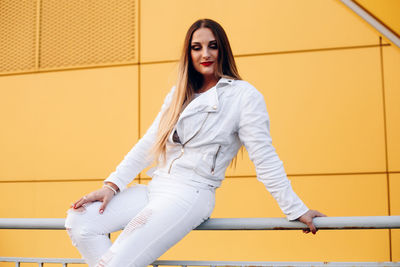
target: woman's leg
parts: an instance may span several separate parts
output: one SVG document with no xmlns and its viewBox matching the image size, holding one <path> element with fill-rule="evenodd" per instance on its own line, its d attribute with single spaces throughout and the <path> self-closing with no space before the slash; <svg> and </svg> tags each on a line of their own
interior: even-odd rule
<svg viewBox="0 0 400 267">
<path fill-rule="evenodd" d="M 103 214 L 99 214 L 99 209 L 102 202 L 94 202 L 76 210 L 72 209 L 68 209 L 68 215 L 66 219 L 65 226 L 74 246 L 78 249 L 83 257 L 90 267 L 94 266 L 104 253 L 108 250 L 112 243 L 108 237 L 109 233 L 123 229 L 126 225 L 148 202 L 148 191 L 146 185 L 135 185 L 116 195 L 108 204 Z"/>
<path fill-rule="evenodd" d="M 149 185 L 149 202 L 128 224 L 124 230 L 107 252 L 101 259 L 96 266 L 103 267 L 118 267 L 122 266 L 127 267 L 131 266 L 140 267 L 144 267 L 150 264 L 202 222 L 208 218 L 213 210 L 215 199 L 215 192 L 211 189 L 200 189 L 192 186 L 172 183 L 157 182 L 155 185 Z"/>
</svg>

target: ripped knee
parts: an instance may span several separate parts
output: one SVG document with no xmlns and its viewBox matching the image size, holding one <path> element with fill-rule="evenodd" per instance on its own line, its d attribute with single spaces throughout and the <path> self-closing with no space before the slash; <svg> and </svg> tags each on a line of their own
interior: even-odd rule
<svg viewBox="0 0 400 267">
<path fill-rule="evenodd" d="M 80 235 L 80 233 L 76 232 L 79 230 L 77 229 L 82 229 L 86 223 L 84 216 L 80 216 L 86 213 L 86 206 L 82 206 L 77 209 L 72 208 L 68 209 L 67 214 L 67 216 L 65 220 L 65 227 L 70 238 L 73 239 L 73 236 Z"/>
<path fill-rule="evenodd" d="M 66 228 L 67 233 L 72 242 L 72 243 L 75 247 L 81 243 L 91 239 L 97 236 L 97 233 L 94 232 L 88 229 L 84 226 L 76 225 L 69 225 Z"/>
<path fill-rule="evenodd" d="M 77 244 L 76 240 L 75 235 L 72 228 L 68 227 L 66 227 L 66 230 L 68 235 L 72 242 L 72 245 L 76 247 L 77 245 Z"/>
</svg>

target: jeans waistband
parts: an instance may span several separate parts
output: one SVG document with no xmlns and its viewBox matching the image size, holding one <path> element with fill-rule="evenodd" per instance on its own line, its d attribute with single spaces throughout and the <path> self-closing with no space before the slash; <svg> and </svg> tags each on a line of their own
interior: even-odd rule
<svg viewBox="0 0 400 267">
<path fill-rule="evenodd" d="M 208 184 L 207 184 L 200 182 L 175 176 L 167 173 L 160 170 L 157 170 L 154 174 L 152 180 L 158 180 L 176 182 L 182 183 L 197 188 L 208 189 L 214 191 L 218 187 Z"/>
</svg>

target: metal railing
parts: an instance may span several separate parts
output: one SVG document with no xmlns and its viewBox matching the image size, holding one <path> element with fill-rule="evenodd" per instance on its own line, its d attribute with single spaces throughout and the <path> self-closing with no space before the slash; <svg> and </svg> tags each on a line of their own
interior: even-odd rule
<svg viewBox="0 0 400 267">
<path fill-rule="evenodd" d="M 400 266 L 400 262 L 265 262 L 255 261 L 251 262 L 231 261 L 172 261 L 160 260 L 150 264 L 155 267 L 164 266 L 180 266 L 184 267 L 191 266 L 208 266 L 213 267 L 222 266 L 226 267 L 229 266 L 252 267 L 267 267 L 276 266 L 283 267 L 281 266 L 291 267 L 295 266 L 304 267 L 316 266 L 317 267 L 326 266 L 324 267 L 337 266 L 355 266 L 359 267 L 370 266 L 391 266 Z M 0 262 L 15 262 L 17 267 L 20 267 L 20 263 L 38 263 L 40 267 L 44 267 L 44 263 L 57 263 L 62 264 L 63 267 L 67 267 L 67 264 L 84 264 L 84 260 L 80 259 L 52 258 L 29 258 L 7 257 L 0 257 Z"/>
<path fill-rule="evenodd" d="M 284 218 L 213 218 L 206 221 L 194 230 L 299 230 L 308 228 L 305 224 L 297 221 L 288 221 Z M 159 260 L 151 264 L 154 266 L 235 266 L 400 266 L 400 262 L 260 262 L 216 261 L 169 261 Z M 400 229 L 400 216 L 364 216 L 360 217 L 322 217 L 314 218 L 313 222 L 319 230 L 334 229 L 340 230 L 353 229 Z M 65 219 L 45 218 L 0 218 L 0 229 L 28 229 L 65 230 L 64 224 Z M 0 257 L 0 262 L 14 262 L 18 267 L 22 263 L 38 263 L 38 266 L 44 266 L 44 263 L 58 263 L 65 267 L 69 264 L 83 264 L 83 259 L 51 258 L 33 258 L 11 257 Z"/>
</svg>

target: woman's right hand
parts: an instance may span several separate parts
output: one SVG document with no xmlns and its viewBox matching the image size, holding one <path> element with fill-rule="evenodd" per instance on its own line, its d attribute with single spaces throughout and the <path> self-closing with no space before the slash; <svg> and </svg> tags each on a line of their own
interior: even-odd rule
<svg viewBox="0 0 400 267">
<path fill-rule="evenodd" d="M 316 210 L 308 210 L 308 211 L 297 219 L 298 220 L 303 223 L 307 225 L 310 228 L 308 229 L 304 229 L 303 231 L 304 233 L 308 233 L 311 231 L 314 235 L 318 231 L 313 223 L 313 218 L 318 217 L 326 217 L 326 215 Z"/>
<path fill-rule="evenodd" d="M 77 209 L 83 206 L 87 203 L 92 203 L 90 202 L 98 201 L 102 202 L 102 205 L 100 206 L 99 213 L 102 214 L 110 200 L 114 197 L 114 193 L 110 188 L 103 186 L 105 187 L 103 187 L 84 196 L 77 201 L 73 203 L 71 207 L 75 209 Z M 113 185 L 108 184 L 111 186 L 116 187 L 116 185 L 112 184 Z"/>
</svg>

